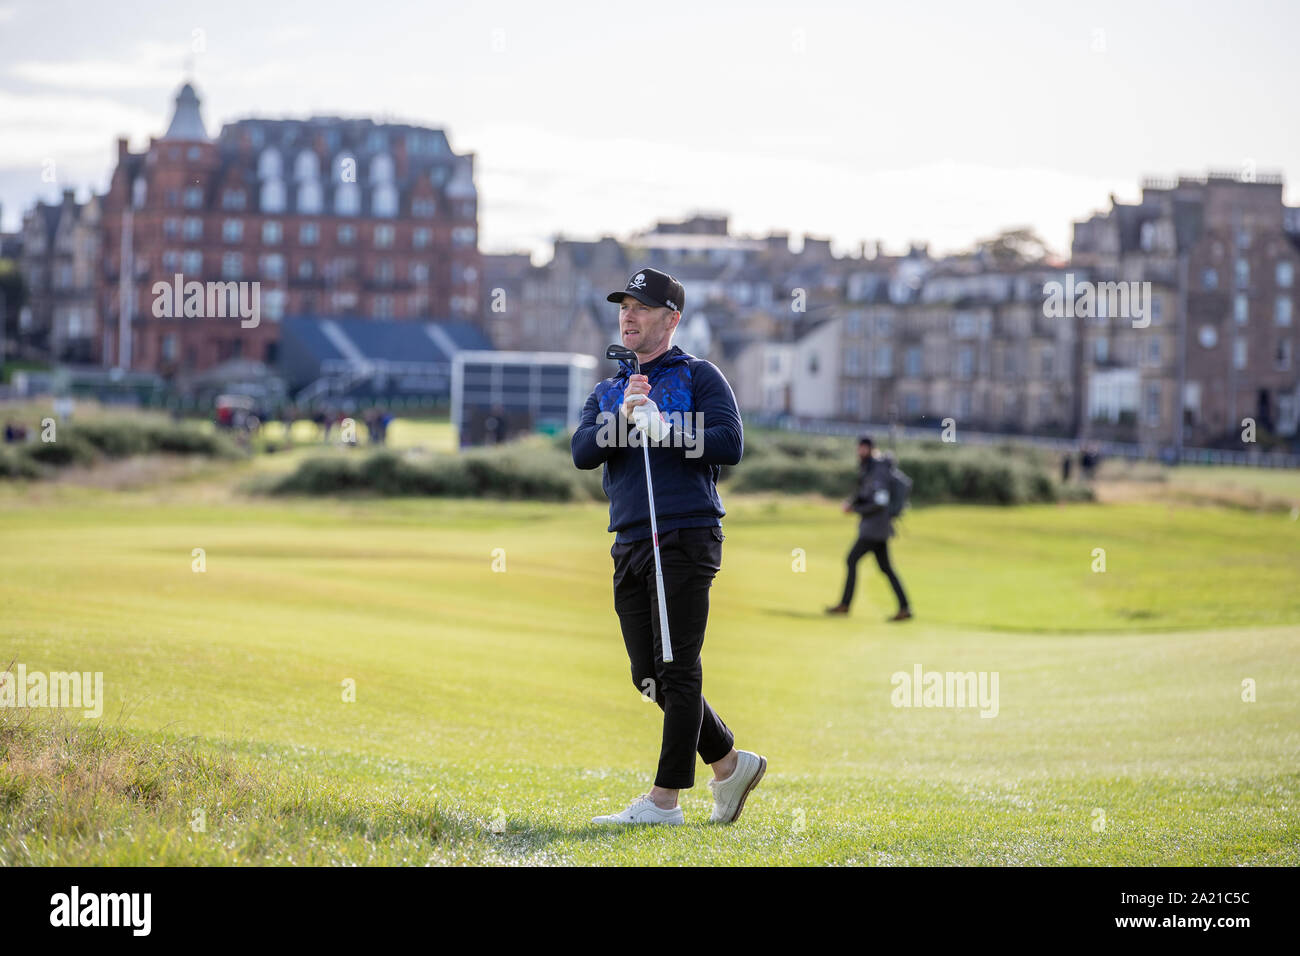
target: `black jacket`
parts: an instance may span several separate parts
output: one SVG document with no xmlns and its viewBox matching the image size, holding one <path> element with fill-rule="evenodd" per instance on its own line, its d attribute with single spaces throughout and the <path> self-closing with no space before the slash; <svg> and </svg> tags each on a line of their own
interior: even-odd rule
<svg viewBox="0 0 1300 956">
<path fill-rule="evenodd" d="M 659 533 L 682 527 L 719 526 L 726 513 L 716 488 L 722 465 L 736 465 L 743 455 L 743 425 L 731 387 L 717 366 L 674 347 L 641 369 L 650 381 L 650 398 L 677 428 L 683 428 L 697 440 L 694 453 L 670 440 L 649 448 Z M 601 445 L 602 426 L 617 421 L 632 367 L 620 362 L 620 373 L 597 384 L 584 406 L 581 421 L 571 440 L 573 463 L 582 470 L 604 466 L 603 487 L 610 502 L 608 528 L 620 543 L 651 537 L 651 532 L 643 450 L 638 447 L 610 447 Z"/>
<path fill-rule="evenodd" d="M 882 458 L 874 456 L 859 464 L 858 487 L 855 495 L 851 500 L 852 510 L 860 514 L 859 537 L 869 541 L 882 541 L 894 536 L 893 524 L 889 512 L 890 476 L 890 464 Z"/>
</svg>

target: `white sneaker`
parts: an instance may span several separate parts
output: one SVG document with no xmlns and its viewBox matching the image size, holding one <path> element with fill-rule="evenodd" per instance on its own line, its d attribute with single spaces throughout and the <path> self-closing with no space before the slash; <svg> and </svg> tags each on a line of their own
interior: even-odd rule
<svg viewBox="0 0 1300 956">
<path fill-rule="evenodd" d="M 617 814 L 605 815 L 594 817 L 592 822 L 598 824 L 684 824 L 684 814 L 680 805 L 670 810 L 664 810 L 655 805 L 647 793 L 637 798 L 624 810 Z"/>
<path fill-rule="evenodd" d="M 726 780 L 709 780 L 708 785 L 714 794 L 714 808 L 709 822 L 717 823 L 732 823 L 739 817 L 749 794 L 758 784 L 764 775 L 767 764 L 766 758 L 748 751 L 739 750 L 736 768 Z"/>
</svg>

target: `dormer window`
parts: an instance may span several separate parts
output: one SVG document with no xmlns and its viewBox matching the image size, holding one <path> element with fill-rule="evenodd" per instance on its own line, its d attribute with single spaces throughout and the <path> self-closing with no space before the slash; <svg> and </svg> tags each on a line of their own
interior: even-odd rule
<svg viewBox="0 0 1300 956">
<path fill-rule="evenodd" d="M 269 148 L 261 152 L 258 163 L 258 179 L 280 178 L 282 174 L 282 163 L 279 151 L 273 148 Z"/>
</svg>

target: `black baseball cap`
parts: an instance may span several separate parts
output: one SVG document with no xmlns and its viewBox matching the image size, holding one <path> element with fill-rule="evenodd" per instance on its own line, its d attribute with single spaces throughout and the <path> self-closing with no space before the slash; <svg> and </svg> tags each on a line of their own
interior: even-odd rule
<svg viewBox="0 0 1300 956">
<path fill-rule="evenodd" d="M 874 448 L 874 441 L 869 433 L 864 432 L 859 434 L 858 441 L 859 445 L 864 444 L 871 444 Z"/>
<path fill-rule="evenodd" d="M 621 302 L 624 296 L 630 296 L 644 304 L 656 307 L 666 307 L 680 312 L 684 307 L 684 287 L 679 281 L 670 275 L 652 268 L 644 268 L 636 272 L 629 280 L 625 290 L 610 293 L 607 297 L 608 302 Z"/>
</svg>

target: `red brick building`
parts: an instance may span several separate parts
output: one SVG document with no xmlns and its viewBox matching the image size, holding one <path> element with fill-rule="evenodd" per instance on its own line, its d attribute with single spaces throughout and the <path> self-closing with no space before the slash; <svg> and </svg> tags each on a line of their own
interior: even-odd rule
<svg viewBox="0 0 1300 956">
<path fill-rule="evenodd" d="M 187 83 L 180 90 L 169 129 L 142 153 L 130 153 L 125 139 L 119 139 L 117 165 L 102 204 L 103 252 L 98 297 L 105 328 L 103 363 L 169 374 L 201 370 L 231 359 L 274 361 L 279 320 L 286 316 L 463 319 L 478 315 L 481 280 L 473 154 L 455 155 L 442 130 L 331 117 L 290 120 L 245 119 L 226 125 L 215 140 L 207 136 L 196 91 Z M 179 274 L 183 283 L 217 284 L 217 301 L 229 290 L 258 305 L 256 321 L 213 311 L 210 287 L 199 315 L 168 315 L 159 282 L 173 287 Z"/>
</svg>

